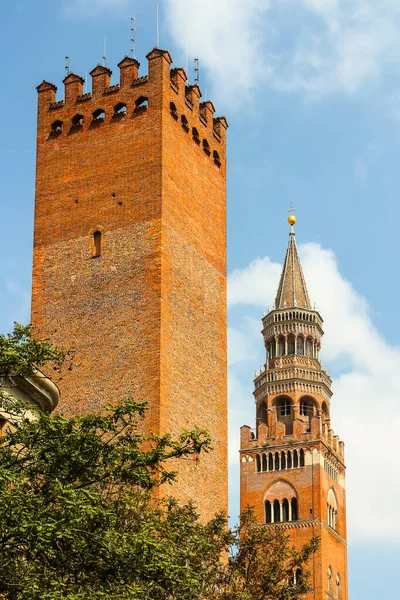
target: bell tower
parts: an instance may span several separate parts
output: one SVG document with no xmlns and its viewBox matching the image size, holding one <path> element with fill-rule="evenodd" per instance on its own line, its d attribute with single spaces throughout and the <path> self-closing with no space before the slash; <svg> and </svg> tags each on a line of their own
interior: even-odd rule
<svg viewBox="0 0 400 600">
<path fill-rule="evenodd" d="M 259 521 L 267 527 L 282 527 L 298 549 L 316 535 L 321 541 L 320 547 L 310 562 L 312 592 L 306 598 L 317 600 L 334 599 L 347 600 L 347 561 L 344 445 L 331 429 L 331 380 L 329 374 L 321 368 L 320 357 L 321 339 L 323 335 L 323 318 L 311 305 L 297 249 L 294 228 L 296 218 L 291 214 L 288 220 L 290 225 L 289 242 L 274 307 L 263 319 L 263 336 L 266 349 L 266 365 L 255 375 L 254 392 L 256 411 L 256 427 L 242 426 L 241 431 L 241 511 L 248 506 L 253 506 Z"/>
</svg>

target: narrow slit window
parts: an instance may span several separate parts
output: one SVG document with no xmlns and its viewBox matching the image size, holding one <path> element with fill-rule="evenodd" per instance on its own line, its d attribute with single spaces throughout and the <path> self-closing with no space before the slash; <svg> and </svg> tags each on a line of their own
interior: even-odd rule
<svg viewBox="0 0 400 600">
<path fill-rule="evenodd" d="M 100 231 L 96 231 L 93 235 L 93 240 L 94 250 L 93 257 L 100 257 L 101 255 L 101 246 L 102 244 L 101 233 Z"/>
</svg>

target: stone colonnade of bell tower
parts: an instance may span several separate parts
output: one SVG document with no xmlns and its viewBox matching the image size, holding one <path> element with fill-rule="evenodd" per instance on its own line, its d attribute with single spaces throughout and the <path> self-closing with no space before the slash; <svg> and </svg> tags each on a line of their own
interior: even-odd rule
<svg viewBox="0 0 400 600">
<path fill-rule="evenodd" d="M 319 536 L 321 544 L 310 565 L 312 591 L 308 597 L 317 600 L 330 599 L 347 600 L 346 492 L 345 483 L 344 445 L 331 429 L 331 380 L 329 374 L 321 368 L 320 355 L 323 321 L 320 314 L 312 308 L 297 250 L 294 231 L 295 218 L 291 216 L 289 242 L 274 308 L 263 319 L 263 336 L 266 349 L 266 365 L 255 376 L 256 427 L 242 426 L 241 431 L 241 510 L 253 505 L 259 522 L 266 526 L 283 528 L 298 549 L 313 537 Z"/>
</svg>

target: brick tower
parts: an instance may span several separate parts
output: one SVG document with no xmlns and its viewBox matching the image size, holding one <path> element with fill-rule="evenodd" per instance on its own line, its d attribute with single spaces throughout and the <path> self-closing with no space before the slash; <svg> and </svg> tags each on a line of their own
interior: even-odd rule
<svg viewBox="0 0 400 600">
<path fill-rule="evenodd" d="M 99 65 L 91 71 L 92 92 L 83 94 L 83 78 L 70 72 L 64 80 L 64 100 L 56 101 L 56 86 L 45 81 L 38 86 L 37 164 L 32 309 L 32 325 L 42 335 L 48 335 L 57 344 L 76 349 L 75 367 L 62 373 L 60 410 L 69 415 L 101 410 L 109 403 L 128 396 L 149 404 L 145 427 L 156 433 L 177 433 L 197 425 L 211 432 L 214 451 L 196 461 L 179 461 L 179 480 L 173 492 L 182 501 L 194 499 L 203 518 L 227 507 L 226 273 L 226 119 L 214 117 L 215 109 L 211 101 L 202 102 L 198 85 L 189 85 L 183 68 L 172 69 L 170 53 L 154 48 L 147 56 L 148 75 L 139 77 L 139 62 L 126 56 L 119 64 L 120 84 L 110 85 L 111 70 Z"/>
<path fill-rule="evenodd" d="M 241 509 L 253 505 L 260 523 L 284 528 L 297 549 L 314 536 L 320 537 L 322 544 L 310 563 L 312 592 L 306 597 L 315 600 L 335 599 L 347 600 L 347 562 L 344 445 L 332 431 L 330 418 L 331 402 L 331 378 L 321 367 L 320 354 L 323 320 L 318 312 L 312 309 L 297 251 L 294 229 L 295 219 L 292 215 L 289 219 L 291 226 L 288 247 L 274 308 L 263 319 L 263 334 L 267 355 L 265 367 L 255 378 L 256 430 L 244 425 L 241 429 Z"/>
</svg>

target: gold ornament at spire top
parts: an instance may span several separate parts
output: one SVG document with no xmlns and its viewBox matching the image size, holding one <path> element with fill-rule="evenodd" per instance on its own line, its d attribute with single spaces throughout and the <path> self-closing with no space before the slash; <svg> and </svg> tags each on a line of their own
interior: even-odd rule
<svg viewBox="0 0 400 600">
<path fill-rule="evenodd" d="M 295 215 L 294 214 L 290 214 L 288 218 L 288 221 L 289 225 L 294 226 L 296 222 L 296 220 L 297 220 Z"/>
</svg>

